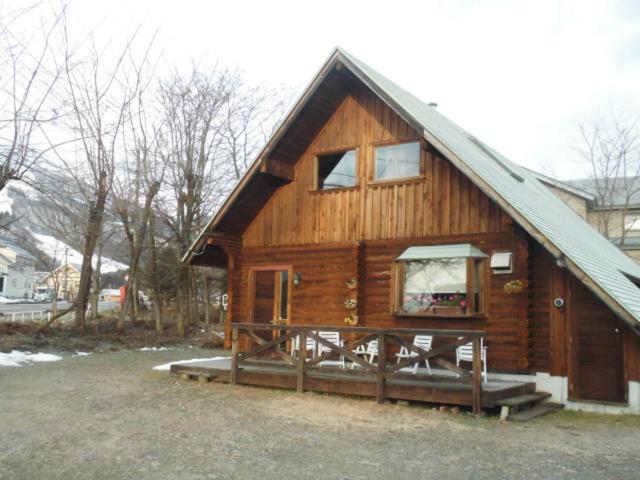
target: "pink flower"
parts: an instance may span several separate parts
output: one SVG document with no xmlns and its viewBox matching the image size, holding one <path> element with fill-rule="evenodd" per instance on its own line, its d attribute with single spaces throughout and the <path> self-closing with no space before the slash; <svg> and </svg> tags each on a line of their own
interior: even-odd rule
<svg viewBox="0 0 640 480">
<path fill-rule="evenodd" d="M 467 303 L 466 300 L 461 300 L 460 305 L 462 307 L 466 307 Z"/>
</svg>

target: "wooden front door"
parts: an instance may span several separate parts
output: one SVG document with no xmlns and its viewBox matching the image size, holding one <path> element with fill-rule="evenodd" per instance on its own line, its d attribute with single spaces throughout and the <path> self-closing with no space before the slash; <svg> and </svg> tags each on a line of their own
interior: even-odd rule
<svg viewBox="0 0 640 480">
<path fill-rule="evenodd" d="M 624 377 L 622 327 L 616 315 L 579 281 L 572 279 L 569 283 L 570 304 L 569 308 L 570 324 L 571 367 L 569 373 L 569 399 L 622 403 L 627 401 Z"/>
<path fill-rule="evenodd" d="M 254 323 L 273 324 L 281 324 L 288 323 L 290 312 L 291 271 L 290 267 L 255 267 L 250 269 L 250 282 L 252 290 L 251 299 L 251 321 Z M 266 335 L 260 335 L 266 338 L 272 338 L 271 332 L 265 332 Z"/>
</svg>

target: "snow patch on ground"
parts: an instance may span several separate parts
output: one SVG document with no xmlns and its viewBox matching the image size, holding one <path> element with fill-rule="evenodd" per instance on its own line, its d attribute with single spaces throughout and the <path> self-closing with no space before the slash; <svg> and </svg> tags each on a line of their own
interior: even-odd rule
<svg viewBox="0 0 640 480">
<path fill-rule="evenodd" d="M 50 362 L 62 360 L 62 357 L 56 355 L 44 353 L 37 353 L 25 352 L 13 350 L 9 353 L 4 353 L 0 352 L 0 366 L 17 367 L 34 362 Z"/>
<path fill-rule="evenodd" d="M 84 352 L 78 351 L 71 357 L 84 357 L 88 356 L 92 354 L 91 352 Z"/>
<path fill-rule="evenodd" d="M 35 300 L 31 299 L 10 298 L 9 298 L 0 296 L 0 304 L 19 303 L 36 303 Z"/>
<path fill-rule="evenodd" d="M 171 366 L 171 365 L 178 364 L 182 365 L 183 364 L 190 364 L 203 362 L 224 359 L 228 357 L 224 357 L 218 356 L 219 357 L 205 358 L 200 358 L 185 360 L 176 361 L 160 365 L 154 366 L 153 369 L 159 371 L 169 371 Z"/>
<path fill-rule="evenodd" d="M 36 239 L 39 248 L 50 257 L 60 262 L 64 263 L 66 249 L 66 259 L 69 264 L 81 265 L 83 258 L 82 254 L 56 238 L 50 235 L 41 234 L 31 232 Z M 125 270 L 129 268 L 127 265 L 102 256 L 101 273 L 111 273 L 121 270 Z M 95 268 L 97 264 L 97 256 L 93 257 L 92 264 Z"/>
<path fill-rule="evenodd" d="M 18 299 L 11 299 L 4 297 L 0 296 L 0 303 L 18 303 L 22 301 Z"/>
<path fill-rule="evenodd" d="M 136 350 L 141 351 L 162 351 L 171 350 L 170 348 L 164 347 L 143 347 Z"/>
</svg>

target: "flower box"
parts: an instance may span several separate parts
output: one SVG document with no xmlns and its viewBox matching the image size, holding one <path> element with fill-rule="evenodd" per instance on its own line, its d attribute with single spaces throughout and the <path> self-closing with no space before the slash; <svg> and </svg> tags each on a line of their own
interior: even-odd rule
<svg viewBox="0 0 640 480">
<path fill-rule="evenodd" d="M 425 310 L 424 313 L 443 316 L 463 316 L 465 313 L 465 309 L 459 306 L 434 306 Z"/>
</svg>

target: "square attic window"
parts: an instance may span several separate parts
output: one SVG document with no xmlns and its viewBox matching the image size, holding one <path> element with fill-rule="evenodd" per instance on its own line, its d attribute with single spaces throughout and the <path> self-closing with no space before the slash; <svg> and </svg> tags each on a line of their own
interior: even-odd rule
<svg viewBox="0 0 640 480">
<path fill-rule="evenodd" d="M 640 232 L 640 214 L 628 214 L 624 216 L 624 220 L 625 230 L 628 232 L 633 232 L 635 233 Z"/>
<path fill-rule="evenodd" d="M 352 187 L 356 185 L 356 150 L 347 150 L 339 152 L 325 155 L 321 155 L 317 157 L 317 177 L 318 181 L 317 190 L 328 190 L 332 189 Z"/>
<path fill-rule="evenodd" d="M 381 181 L 417 177 L 420 175 L 420 143 L 416 141 L 412 142 L 375 147 L 375 181 Z"/>
</svg>

